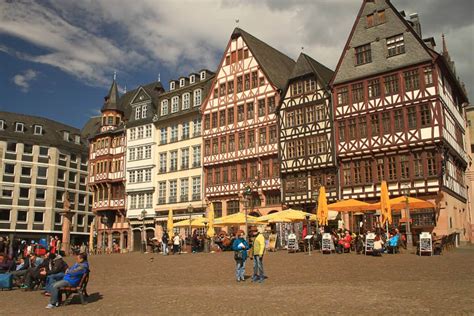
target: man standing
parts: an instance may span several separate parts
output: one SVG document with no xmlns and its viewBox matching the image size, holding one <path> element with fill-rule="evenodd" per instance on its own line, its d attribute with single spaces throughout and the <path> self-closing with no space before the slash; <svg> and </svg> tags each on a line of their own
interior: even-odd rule
<svg viewBox="0 0 474 316">
<path fill-rule="evenodd" d="M 258 230 L 253 233 L 255 238 L 253 244 L 253 249 L 252 251 L 254 263 L 254 274 L 252 280 L 254 282 L 258 281 L 259 283 L 263 282 L 265 277 L 264 273 L 263 264 L 263 257 L 265 249 L 265 239 L 259 228 Z"/>
<path fill-rule="evenodd" d="M 165 230 L 162 237 L 162 251 L 163 255 L 167 255 L 168 253 L 168 248 L 169 236 L 166 230 Z"/>
</svg>

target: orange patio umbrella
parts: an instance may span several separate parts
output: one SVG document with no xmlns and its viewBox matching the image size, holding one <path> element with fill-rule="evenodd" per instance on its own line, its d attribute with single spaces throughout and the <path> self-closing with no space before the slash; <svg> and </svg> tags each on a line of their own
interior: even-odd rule
<svg viewBox="0 0 474 316">
<path fill-rule="evenodd" d="M 399 196 L 401 197 L 394 198 L 389 200 L 390 205 L 392 210 L 403 210 L 407 208 L 407 206 L 411 209 L 415 209 L 434 208 L 435 206 L 434 204 L 428 201 L 423 200 L 411 197 L 403 196 Z M 380 203 L 375 203 L 371 205 L 376 209 L 380 209 Z"/>
<path fill-rule="evenodd" d="M 317 217 L 319 225 L 328 225 L 328 210 L 327 199 L 326 195 L 325 188 L 324 186 L 321 186 L 318 198 L 318 202 Z"/>
<path fill-rule="evenodd" d="M 392 222 L 392 214 L 391 210 L 390 199 L 387 185 L 386 181 L 382 181 L 381 185 L 380 206 L 382 218 L 382 225 L 387 224 L 385 223 L 391 224 Z"/>
<path fill-rule="evenodd" d="M 376 209 L 374 205 L 372 204 L 361 201 L 354 199 L 346 199 L 348 200 L 343 200 L 330 204 L 326 207 L 330 210 L 341 212 L 354 212 L 365 211 L 374 210 Z"/>
</svg>

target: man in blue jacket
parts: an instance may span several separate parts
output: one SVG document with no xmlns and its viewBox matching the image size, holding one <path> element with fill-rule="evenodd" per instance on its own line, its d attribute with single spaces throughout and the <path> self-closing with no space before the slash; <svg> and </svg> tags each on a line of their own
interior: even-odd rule
<svg viewBox="0 0 474 316">
<path fill-rule="evenodd" d="M 51 292 L 50 303 L 45 307 L 50 309 L 58 306 L 59 294 L 60 288 L 65 287 L 77 287 L 84 274 L 89 272 L 89 265 L 87 259 L 87 254 L 81 253 L 76 256 L 76 263 L 71 267 L 67 269 L 63 280 L 54 283 L 52 287 Z"/>
</svg>

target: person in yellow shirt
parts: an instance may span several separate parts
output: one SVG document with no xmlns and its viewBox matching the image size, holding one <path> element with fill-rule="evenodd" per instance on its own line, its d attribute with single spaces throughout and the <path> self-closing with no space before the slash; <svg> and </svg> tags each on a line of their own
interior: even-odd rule
<svg viewBox="0 0 474 316">
<path fill-rule="evenodd" d="M 263 257 L 265 250 L 265 239 L 262 233 L 258 230 L 254 232 L 254 240 L 252 250 L 254 265 L 254 273 L 252 279 L 253 282 L 257 282 L 262 283 L 265 277 L 264 273 L 263 264 Z"/>
</svg>

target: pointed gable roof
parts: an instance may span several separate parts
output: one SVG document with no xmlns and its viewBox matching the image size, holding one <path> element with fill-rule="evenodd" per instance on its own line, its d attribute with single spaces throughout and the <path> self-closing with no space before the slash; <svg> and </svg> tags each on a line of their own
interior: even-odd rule
<svg viewBox="0 0 474 316">
<path fill-rule="evenodd" d="M 302 52 L 299 56 L 297 61 L 289 77 L 289 80 L 295 79 L 303 76 L 309 74 L 315 73 L 320 80 L 326 85 L 330 82 L 334 73 L 333 71 L 320 63 L 309 56 L 303 53 Z"/>
<path fill-rule="evenodd" d="M 236 38 L 241 36 L 254 56 L 269 80 L 279 89 L 283 90 L 286 84 L 286 82 L 295 64 L 294 60 L 250 34 L 239 28 L 235 28 L 232 34 L 231 38 Z"/>
<path fill-rule="evenodd" d="M 110 88 L 109 91 L 108 95 L 105 97 L 104 104 L 101 110 L 102 112 L 108 110 L 114 110 L 123 112 L 121 108 L 119 106 L 119 96 L 117 84 L 115 79 L 114 79 Z"/>
</svg>

